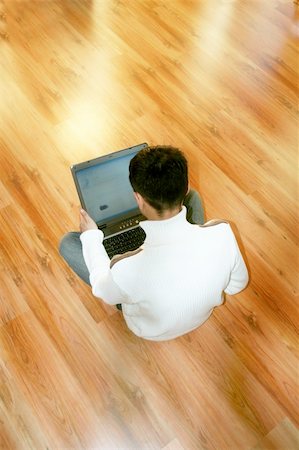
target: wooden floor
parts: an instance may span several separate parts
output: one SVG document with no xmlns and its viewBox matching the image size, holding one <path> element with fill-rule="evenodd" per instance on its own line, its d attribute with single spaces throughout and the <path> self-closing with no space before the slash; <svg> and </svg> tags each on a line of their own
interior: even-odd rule
<svg viewBox="0 0 299 450">
<path fill-rule="evenodd" d="M 33 450 L 94 449 L 107 450 L 201 450 L 298 449 L 298 248 L 298 158 L 298 25 L 298 7 L 290 0 L 3 0 L 0 4 L 0 411 L 0 449 Z M 243 245 L 252 278 L 248 288 L 216 310 L 211 319 L 195 332 L 172 341 L 159 343 L 140 340 L 128 331 L 119 311 L 97 300 L 60 258 L 56 248 L 63 233 L 78 228 L 78 200 L 69 169 L 72 164 L 145 141 L 151 144 L 171 144 L 184 149 L 189 160 L 192 186 L 199 189 L 204 199 L 207 218 L 225 218 L 232 222 Z"/>
</svg>

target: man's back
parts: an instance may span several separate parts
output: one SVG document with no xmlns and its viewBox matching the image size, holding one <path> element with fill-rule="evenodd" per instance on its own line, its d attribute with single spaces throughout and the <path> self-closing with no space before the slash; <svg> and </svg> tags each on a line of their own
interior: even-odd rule
<svg viewBox="0 0 299 450">
<path fill-rule="evenodd" d="M 200 227 L 196 225 L 192 225 L 185 219 L 186 211 L 184 207 L 178 215 L 170 219 L 162 221 L 146 221 L 142 225 L 146 233 L 146 239 L 140 251 L 114 264 L 111 270 L 113 279 L 127 297 L 122 303 L 124 316 L 129 328 L 137 335 L 147 339 L 159 340 L 170 339 L 188 332 L 202 324 L 210 315 L 214 307 L 220 305 L 223 300 L 223 290 L 230 294 L 235 294 L 246 286 L 248 279 L 247 271 L 230 226 L 224 223 L 208 227 Z"/>
</svg>

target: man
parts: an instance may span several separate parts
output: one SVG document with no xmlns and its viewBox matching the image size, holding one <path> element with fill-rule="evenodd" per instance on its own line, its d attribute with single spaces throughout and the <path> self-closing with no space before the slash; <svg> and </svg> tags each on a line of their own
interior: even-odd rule
<svg viewBox="0 0 299 450">
<path fill-rule="evenodd" d="M 203 226 L 204 218 L 200 197 L 195 191 L 188 192 L 188 174 L 186 158 L 180 150 L 169 146 L 156 146 L 141 150 L 130 162 L 129 177 L 137 203 L 142 214 L 148 219 L 140 223 L 146 234 L 145 242 L 138 250 L 116 257 L 110 260 L 102 244 L 103 233 L 85 211 L 81 210 L 80 217 L 80 233 L 68 233 L 61 241 L 60 252 L 67 262 L 82 279 L 91 285 L 93 294 L 109 304 L 113 305 L 122 304 L 123 317 L 131 331 L 141 338 L 158 341 L 173 339 L 195 329 L 208 319 L 214 307 L 223 304 L 223 292 L 232 295 L 244 289 L 248 281 L 248 273 L 237 243 L 229 224 L 223 222 L 209 223 Z"/>
</svg>

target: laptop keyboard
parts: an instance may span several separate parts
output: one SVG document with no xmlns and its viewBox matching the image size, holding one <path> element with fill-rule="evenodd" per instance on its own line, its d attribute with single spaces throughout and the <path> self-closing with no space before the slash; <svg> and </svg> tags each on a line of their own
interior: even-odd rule
<svg viewBox="0 0 299 450">
<path fill-rule="evenodd" d="M 121 254 L 126 252 L 135 250 L 141 246 L 145 238 L 145 234 L 144 230 L 140 227 L 136 227 L 120 234 L 112 236 L 104 240 L 103 243 L 104 246 L 110 259 L 117 254 Z"/>
</svg>

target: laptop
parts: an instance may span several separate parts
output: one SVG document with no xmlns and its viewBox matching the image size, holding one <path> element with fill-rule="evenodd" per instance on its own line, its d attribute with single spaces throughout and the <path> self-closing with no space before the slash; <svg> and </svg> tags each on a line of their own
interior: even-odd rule
<svg viewBox="0 0 299 450">
<path fill-rule="evenodd" d="M 129 179 L 129 164 L 132 158 L 141 150 L 149 146 L 146 142 L 113 153 L 77 164 L 71 165 L 71 171 L 75 184 L 82 208 L 86 210 L 104 234 L 103 244 L 110 258 L 117 254 L 121 254 L 139 248 L 142 244 L 145 238 L 144 230 L 139 226 L 139 222 L 146 219 L 142 216 L 137 205 Z"/>
</svg>

